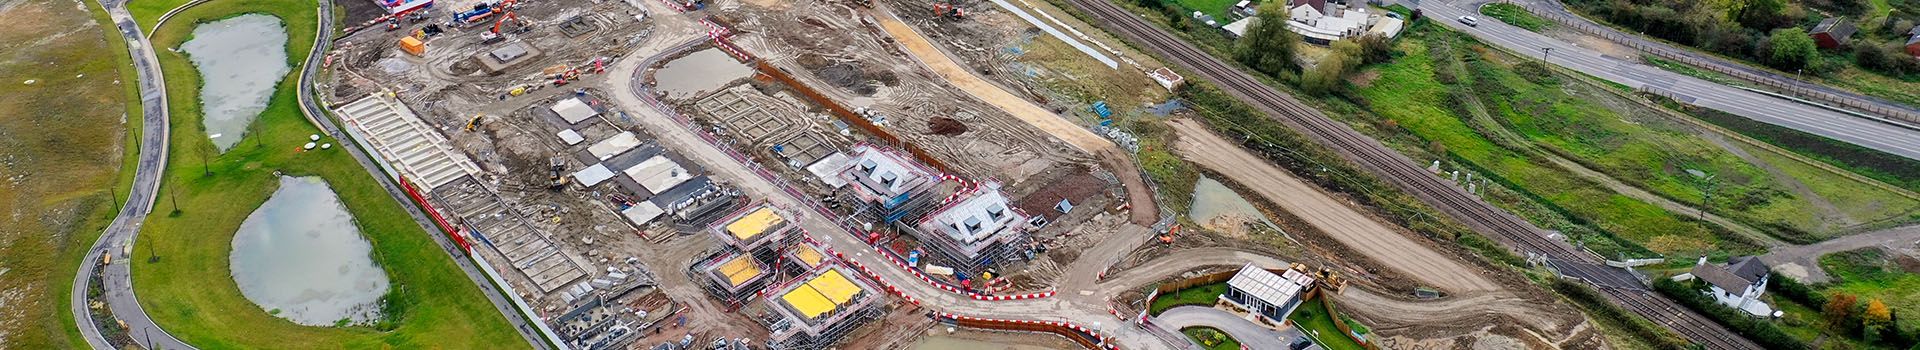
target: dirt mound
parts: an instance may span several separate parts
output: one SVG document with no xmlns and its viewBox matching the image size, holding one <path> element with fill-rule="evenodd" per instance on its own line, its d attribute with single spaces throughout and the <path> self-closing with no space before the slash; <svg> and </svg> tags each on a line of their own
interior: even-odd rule
<svg viewBox="0 0 1920 350">
<path fill-rule="evenodd" d="M 956 136 L 964 133 L 969 130 L 966 125 L 956 120 L 950 118 L 937 116 L 931 118 L 928 122 L 928 134 L 944 136 Z"/>
</svg>

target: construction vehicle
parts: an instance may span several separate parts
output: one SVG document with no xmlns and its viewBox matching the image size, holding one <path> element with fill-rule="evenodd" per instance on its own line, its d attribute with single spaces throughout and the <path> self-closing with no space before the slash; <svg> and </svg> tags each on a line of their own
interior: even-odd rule
<svg viewBox="0 0 1920 350">
<path fill-rule="evenodd" d="M 478 114 L 471 118 L 463 130 L 470 132 L 475 131 L 476 129 L 484 120 L 485 114 Z"/>
<path fill-rule="evenodd" d="M 935 17 L 959 19 L 963 19 L 967 16 L 965 10 L 953 4 L 945 2 L 933 3 L 933 8 Z"/>
<path fill-rule="evenodd" d="M 549 168 L 550 182 L 549 190 L 558 191 L 564 189 L 569 182 L 569 177 L 564 175 L 566 168 L 564 158 L 560 157 L 550 158 L 550 164 Z"/>
<path fill-rule="evenodd" d="M 496 8 L 496 4 L 481 3 L 476 5 L 469 11 L 455 13 L 453 16 L 454 25 L 467 24 L 471 24 L 483 19 L 494 14 Z"/>
</svg>

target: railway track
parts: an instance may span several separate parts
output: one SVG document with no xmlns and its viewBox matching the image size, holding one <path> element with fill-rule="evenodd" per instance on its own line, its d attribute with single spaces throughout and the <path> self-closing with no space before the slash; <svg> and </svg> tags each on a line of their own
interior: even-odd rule
<svg viewBox="0 0 1920 350">
<path fill-rule="evenodd" d="M 1223 90 L 1303 132 L 1357 164 L 1372 171 L 1418 196 L 1437 208 L 1507 244 L 1509 249 L 1524 255 L 1540 255 L 1546 259 L 1589 264 L 1601 264 L 1601 258 L 1562 241 L 1548 237 L 1545 231 L 1500 210 L 1433 174 L 1411 160 L 1288 95 L 1280 92 L 1206 52 L 1106 0 L 1067 0 L 1109 30 L 1198 74 L 1203 78 L 1220 85 Z M 1595 284 L 1616 304 L 1662 324 L 1690 340 L 1712 349 L 1760 349 L 1758 345 L 1734 335 L 1714 322 L 1660 296 L 1649 294 L 1645 289 Z M 1616 272 L 1577 269 L 1574 277 L 1595 281 L 1619 277 L 1591 275 Z"/>
</svg>

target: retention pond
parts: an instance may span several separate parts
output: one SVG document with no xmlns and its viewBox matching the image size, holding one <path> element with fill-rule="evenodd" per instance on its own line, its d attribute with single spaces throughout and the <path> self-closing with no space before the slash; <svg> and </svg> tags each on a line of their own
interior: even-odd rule
<svg viewBox="0 0 1920 350">
<path fill-rule="evenodd" d="M 1195 185 L 1192 204 L 1189 216 L 1196 222 L 1213 229 L 1225 231 L 1237 231 L 1241 228 L 1235 226 L 1256 222 L 1271 224 L 1255 205 L 1221 182 L 1202 175 Z"/>
<path fill-rule="evenodd" d="M 703 92 L 716 91 L 732 81 L 750 76 L 753 71 L 751 67 L 740 63 L 731 56 L 716 48 L 707 48 L 670 61 L 653 73 L 656 89 L 665 94 L 667 98 L 680 99 L 696 96 Z"/>
<path fill-rule="evenodd" d="M 337 196 L 325 182 L 315 177 L 283 177 L 278 189 L 262 206 L 247 217 L 234 237 L 230 264 L 233 275 L 243 295 L 272 314 L 304 325 L 321 326 L 363 323 L 380 318 L 380 300 L 388 290 L 390 281 L 384 271 L 372 261 L 370 243 L 362 236 L 353 219 Z"/>
<path fill-rule="evenodd" d="M 181 50 L 188 54 L 201 79 L 200 99 L 204 126 L 216 147 L 224 152 L 240 140 L 251 122 L 266 108 L 278 82 L 290 72 L 286 47 L 288 36 L 283 24 L 277 17 L 260 14 L 248 14 L 199 25 L 193 30 L 192 39 L 181 45 Z"/>
</svg>

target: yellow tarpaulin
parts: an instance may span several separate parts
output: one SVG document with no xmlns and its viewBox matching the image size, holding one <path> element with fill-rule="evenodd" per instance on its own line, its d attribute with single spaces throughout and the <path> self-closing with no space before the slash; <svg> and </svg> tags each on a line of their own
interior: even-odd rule
<svg viewBox="0 0 1920 350">
<path fill-rule="evenodd" d="M 761 272 L 759 268 L 753 264 L 748 256 L 743 255 L 734 258 L 720 266 L 719 271 L 722 275 L 726 276 L 732 286 L 738 286 L 751 279 L 758 276 Z"/>
<path fill-rule="evenodd" d="M 768 207 L 762 207 L 726 225 L 726 229 L 735 237 L 740 240 L 745 241 L 763 233 L 768 229 L 784 222 L 784 218 Z"/>
<path fill-rule="evenodd" d="M 797 245 L 796 250 L 794 255 L 803 262 L 810 268 L 819 266 L 824 258 L 822 254 L 810 246 L 802 245 Z"/>
<path fill-rule="evenodd" d="M 803 316 L 809 319 L 817 318 L 826 313 L 834 309 L 837 305 L 826 298 L 812 288 L 802 286 L 793 290 L 782 296 L 783 300 L 797 311 Z"/>
<path fill-rule="evenodd" d="M 855 294 L 859 293 L 862 289 L 850 281 L 843 275 L 836 270 L 828 270 L 820 276 L 808 282 L 808 285 L 817 290 L 826 297 L 837 305 L 847 303 Z"/>
</svg>

